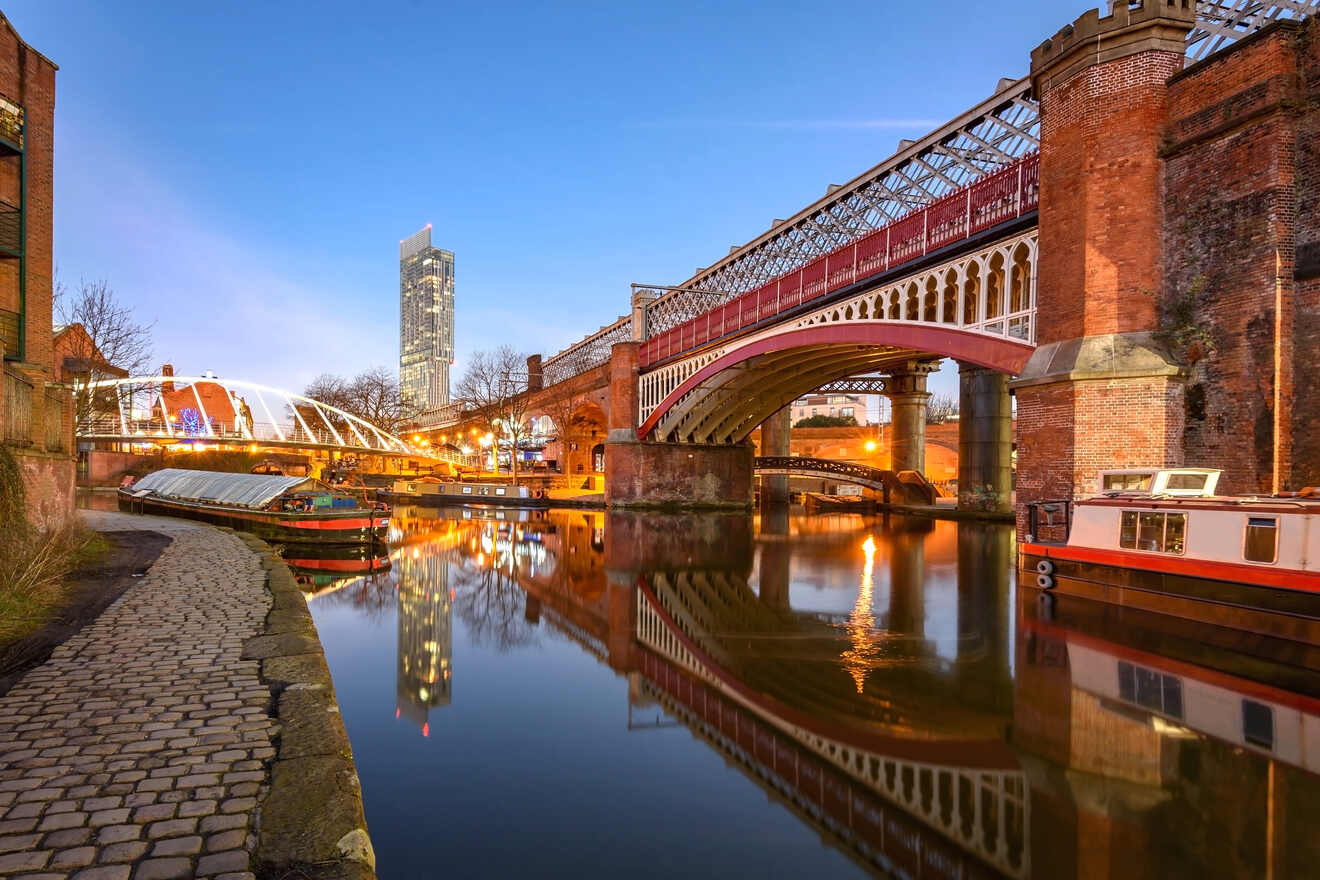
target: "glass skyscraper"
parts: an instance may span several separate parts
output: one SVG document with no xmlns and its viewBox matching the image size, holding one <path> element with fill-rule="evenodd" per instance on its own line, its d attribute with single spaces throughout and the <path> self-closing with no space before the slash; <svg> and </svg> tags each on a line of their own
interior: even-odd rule
<svg viewBox="0 0 1320 880">
<path fill-rule="evenodd" d="M 424 411 L 447 405 L 450 399 L 450 370 L 454 354 L 454 253 L 431 246 L 431 229 L 429 225 L 400 243 L 400 390 L 403 398 Z"/>
</svg>

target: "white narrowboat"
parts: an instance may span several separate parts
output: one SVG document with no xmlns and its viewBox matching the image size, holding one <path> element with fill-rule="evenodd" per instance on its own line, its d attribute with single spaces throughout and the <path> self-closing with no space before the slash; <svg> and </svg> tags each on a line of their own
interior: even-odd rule
<svg viewBox="0 0 1320 880">
<path fill-rule="evenodd" d="M 1320 491 L 1310 489 L 1276 496 L 1216 496 L 1219 470 L 1191 468 L 1103 470 L 1099 476 L 1096 496 L 1073 502 L 1039 502 L 1028 506 L 1028 533 L 1020 544 L 1019 563 L 1025 582 L 1054 594 L 1074 595 L 1320 645 Z"/>
</svg>

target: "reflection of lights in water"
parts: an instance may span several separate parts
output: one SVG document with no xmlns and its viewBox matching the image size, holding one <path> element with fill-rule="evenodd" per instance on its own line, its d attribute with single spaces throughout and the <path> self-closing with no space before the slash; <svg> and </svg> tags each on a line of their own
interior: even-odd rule
<svg viewBox="0 0 1320 880">
<path fill-rule="evenodd" d="M 845 626 L 852 645 L 840 655 L 844 665 L 854 680 L 859 694 L 863 692 L 866 676 L 879 652 L 879 641 L 874 630 L 874 617 L 872 610 L 873 569 L 876 546 L 873 536 L 868 536 L 862 547 L 865 559 L 857 600 Z"/>
</svg>

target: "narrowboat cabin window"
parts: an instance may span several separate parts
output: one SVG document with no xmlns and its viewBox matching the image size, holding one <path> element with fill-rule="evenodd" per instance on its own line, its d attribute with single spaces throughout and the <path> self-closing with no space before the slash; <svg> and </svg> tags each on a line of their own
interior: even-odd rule
<svg viewBox="0 0 1320 880">
<path fill-rule="evenodd" d="M 1185 491 L 1192 490 L 1199 492 L 1205 489 L 1208 474 L 1202 473 L 1187 473 L 1179 472 L 1168 475 L 1165 489 L 1172 490 L 1181 490 Z"/>
<path fill-rule="evenodd" d="M 1245 698 L 1242 702 L 1242 720 L 1244 740 L 1249 744 L 1272 750 L 1274 742 L 1273 710 L 1270 706 Z"/>
<path fill-rule="evenodd" d="M 1243 556 L 1248 562 L 1273 563 L 1277 561 L 1278 517 L 1264 517 L 1248 516 L 1245 530 Z"/>
<path fill-rule="evenodd" d="M 1183 706 L 1180 679 L 1120 660 L 1117 666 L 1119 697 L 1124 701 L 1175 719 L 1183 719 Z"/>
<path fill-rule="evenodd" d="M 1103 475 L 1102 492 L 1142 491 L 1141 492 L 1149 491 L 1153 477 L 1152 473 L 1120 473 L 1107 473 Z"/>
<path fill-rule="evenodd" d="M 1142 511 L 1123 511 L 1121 516 L 1120 533 L 1120 548 L 1183 555 L 1185 547 L 1186 514 Z"/>
</svg>

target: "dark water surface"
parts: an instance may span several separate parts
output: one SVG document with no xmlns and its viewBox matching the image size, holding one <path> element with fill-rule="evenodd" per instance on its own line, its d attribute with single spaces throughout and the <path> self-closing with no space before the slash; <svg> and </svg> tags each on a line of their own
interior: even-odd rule
<svg viewBox="0 0 1320 880">
<path fill-rule="evenodd" d="M 286 549 L 310 599 L 355 754 L 381 877 L 850 877 L 891 874 L 915 877 L 1306 877 L 1320 870 L 1320 687 L 1309 654 L 1290 646 L 1077 601 L 1043 609 L 1034 590 L 1017 588 L 1009 528 L 901 518 L 515 513 L 400 508 L 389 559 L 319 559 Z"/>
</svg>

